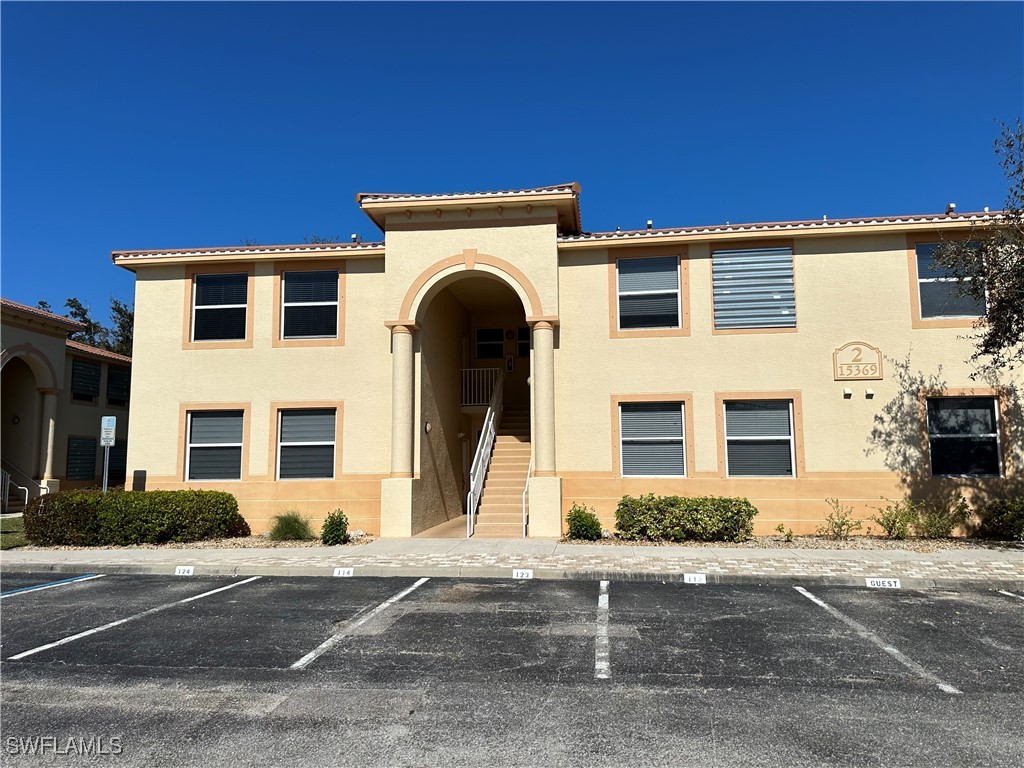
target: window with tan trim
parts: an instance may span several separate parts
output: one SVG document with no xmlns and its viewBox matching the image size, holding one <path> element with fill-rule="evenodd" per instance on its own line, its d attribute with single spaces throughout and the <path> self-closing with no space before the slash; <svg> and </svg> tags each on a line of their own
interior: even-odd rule
<svg viewBox="0 0 1024 768">
<path fill-rule="evenodd" d="M 985 302 L 962 293 L 959 282 L 951 270 L 936 263 L 934 259 L 934 254 L 941 244 L 937 242 L 915 244 L 919 306 L 921 319 L 946 318 L 976 318 L 985 314 L 986 309 Z"/>
<path fill-rule="evenodd" d="M 686 456 L 685 405 L 681 402 L 621 402 L 619 406 L 621 472 L 623 476 L 686 476 Z"/>
<path fill-rule="evenodd" d="M 216 341 L 242 341 L 246 340 L 248 303 L 248 275 L 243 272 L 226 274 L 195 274 L 193 285 L 192 342 Z"/>
<path fill-rule="evenodd" d="M 620 259 L 616 260 L 618 326 L 619 330 L 664 329 L 681 328 L 681 316 L 679 266 L 679 256 L 654 256 L 650 257 Z"/>
<path fill-rule="evenodd" d="M 929 397 L 927 403 L 928 438 L 930 454 L 931 472 L 933 476 L 999 476 L 1001 467 L 998 413 L 995 397 Z"/>
<path fill-rule="evenodd" d="M 278 449 L 277 468 L 278 479 L 333 479 L 335 466 L 336 432 L 337 410 L 333 408 L 282 409 L 278 413 Z"/>
<path fill-rule="evenodd" d="M 242 475 L 242 460 L 244 412 L 240 410 L 189 411 L 187 415 L 187 440 L 185 480 L 240 480 Z"/>
<path fill-rule="evenodd" d="M 282 274 L 283 293 L 281 339 L 332 339 L 338 337 L 339 303 L 339 275 L 337 270 L 318 270 L 314 271 L 287 271 Z"/>
<path fill-rule="evenodd" d="M 792 400 L 728 400 L 723 403 L 723 413 L 725 429 L 725 448 L 726 474 L 730 477 L 795 477 L 796 464 Z"/>
</svg>

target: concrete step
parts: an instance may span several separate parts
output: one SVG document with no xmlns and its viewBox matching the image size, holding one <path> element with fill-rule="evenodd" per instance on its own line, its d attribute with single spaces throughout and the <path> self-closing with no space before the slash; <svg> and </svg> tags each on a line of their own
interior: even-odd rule
<svg viewBox="0 0 1024 768">
<path fill-rule="evenodd" d="M 530 439 L 529 435 L 523 435 L 501 434 L 499 433 L 496 437 L 496 443 L 520 443 L 530 445 Z"/>
<path fill-rule="evenodd" d="M 522 521 L 522 513 L 521 510 L 517 513 L 485 513 L 481 512 L 478 516 L 477 525 L 483 524 L 490 525 L 521 525 Z"/>
<path fill-rule="evenodd" d="M 474 533 L 474 537 L 485 538 L 522 538 L 522 527 L 521 522 L 514 524 L 497 524 L 477 523 Z"/>
<path fill-rule="evenodd" d="M 489 503 L 486 499 L 482 499 L 478 508 L 478 513 L 481 517 L 495 515 L 522 515 L 522 508 L 521 501 L 510 503 Z"/>
<path fill-rule="evenodd" d="M 522 496 L 522 488 L 509 487 L 503 488 L 499 487 L 485 490 L 482 496 L 482 503 L 493 504 L 520 504 Z"/>
<path fill-rule="evenodd" d="M 496 454 L 492 458 L 490 467 L 496 467 L 500 466 L 504 469 L 510 468 L 509 465 L 517 467 L 521 466 L 524 472 L 525 472 L 529 464 L 530 459 L 529 455 L 521 456 Z"/>
</svg>

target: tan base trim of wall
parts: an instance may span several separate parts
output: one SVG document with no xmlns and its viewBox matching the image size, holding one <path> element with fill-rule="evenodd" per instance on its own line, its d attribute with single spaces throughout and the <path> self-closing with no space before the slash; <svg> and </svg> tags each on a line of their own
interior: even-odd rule
<svg viewBox="0 0 1024 768">
<path fill-rule="evenodd" d="M 348 517 L 350 530 L 360 530 L 375 536 L 380 534 L 380 513 L 381 481 L 388 475 L 350 474 L 331 480 L 301 480 L 275 481 L 263 479 L 233 482 L 183 482 L 170 476 L 149 476 L 146 480 L 146 490 L 202 489 L 223 491 L 233 494 L 238 501 L 240 512 L 249 524 L 253 534 L 260 534 L 268 530 L 273 523 L 273 517 L 287 511 L 295 511 L 310 518 L 312 530 L 318 533 L 328 513 L 340 507 Z M 133 474 L 129 472 L 128 488 Z"/>
</svg>

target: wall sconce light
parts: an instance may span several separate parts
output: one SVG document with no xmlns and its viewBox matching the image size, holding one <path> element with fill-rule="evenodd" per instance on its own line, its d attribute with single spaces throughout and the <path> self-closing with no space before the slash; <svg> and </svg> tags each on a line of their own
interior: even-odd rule
<svg viewBox="0 0 1024 768">
<path fill-rule="evenodd" d="M 20 423 L 20 416 L 16 415 L 12 417 L 11 422 L 12 424 L 16 425 Z"/>
<path fill-rule="evenodd" d="M 873 399 L 875 393 L 874 393 L 873 389 L 869 388 L 865 390 L 865 395 L 866 399 Z"/>
<path fill-rule="evenodd" d="M 429 421 L 424 423 L 424 430 L 426 434 L 430 434 L 432 427 Z"/>
<path fill-rule="evenodd" d="M 843 392 L 844 399 L 848 399 L 852 398 L 852 389 L 850 388 L 845 388 L 844 387 Z"/>
</svg>

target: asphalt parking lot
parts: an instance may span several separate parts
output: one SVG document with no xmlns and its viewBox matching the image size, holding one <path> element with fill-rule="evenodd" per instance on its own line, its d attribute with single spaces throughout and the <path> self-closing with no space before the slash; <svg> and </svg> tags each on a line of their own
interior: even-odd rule
<svg viewBox="0 0 1024 768">
<path fill-rule="evenodd" d="M 191 577 L 99 575 L 92 578 L 18 573 L 1 577 L 0 646 L 3 704 L 3 765 L 37 764 L 41 744 L 50 761 L 135 765 L 767 765 L 1020 766 L 1024 752 L 1020 713 L 1024 700 L 1024 595 L 1010 591 L 919 590 L 624 582 L 383 578 Z M 102 747 L 117 738 L 117 754 L 80 755 L 89 737 Z"/>
</svg>

